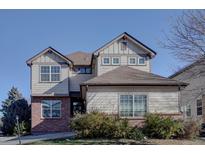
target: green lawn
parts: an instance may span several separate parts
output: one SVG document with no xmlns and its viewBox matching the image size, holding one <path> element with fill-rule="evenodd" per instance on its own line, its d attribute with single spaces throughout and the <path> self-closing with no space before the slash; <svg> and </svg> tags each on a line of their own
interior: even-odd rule
<svg viewBox="0 0 205 154">
<path fill-rule="evenodd" d="M 151 139 L 144 141 L 139 141 L 124 139 L 120 139 L 116 140 L 112 139 L 113 140 L 103 139 L 56 139 L 54 140 L 40 141 L 32 143 L 30 144 L 33 145 L 205 145 L 205 140 L 196 139 L 194 140 L 165 140 L 155 139 Z"/>
<path fill-rule="evenodd" d="M 105 139 L 55 139 L 53 140 L 40 141 L 36 142 L 30 144 L 35 145 L 135 145 L 146 144 L 142 141 L 139 141 L 123 139 L 117 139 L 119 140 L 111 139 L 113 140 Z"/>
</svg>

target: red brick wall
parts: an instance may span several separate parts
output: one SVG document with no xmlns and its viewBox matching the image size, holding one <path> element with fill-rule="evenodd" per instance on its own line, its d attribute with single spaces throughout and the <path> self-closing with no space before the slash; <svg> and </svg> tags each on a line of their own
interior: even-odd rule
<svg viewBox="0 0 205 154">
<path fill-rule="evenodd" d="M 32 118 L 32 133 L 43 132 L 59 132 L 68 131 L 69 129 L 68 125 L 70 120 L 70 98 L 68 97 L 32 97 Z M 51 99 L 57 100 L 61 100 L 62 104 L 61 105 L 61 118 L 52 119 L 42 118 L 41 115 L 41 101 L 44 100 L 53 100 Z"/>
</svg>

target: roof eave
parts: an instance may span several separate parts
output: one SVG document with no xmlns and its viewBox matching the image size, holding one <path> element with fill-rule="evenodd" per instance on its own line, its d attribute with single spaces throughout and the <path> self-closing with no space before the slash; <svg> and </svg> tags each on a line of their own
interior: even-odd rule
<svg viewBox="0 0 205 154">
<path fill-rule="evenodd" d="M 114 41 L 118 39 L 119 39 L 125 35 L 132 39 L 134 41 L 138 44 L 142 46 L 144 49 L 148 51 L 149 54 L 150 52 L 150 57 L 153 58 L 158 54 L 153 50 L 138 40 L 126 32 L 125 32 L 121 34 L 116 37 L 110 41 L 108 42 L 104 45 L 93 52 L 94 55 L 98 55 L 99 51 L 101 50 Z"/>
<path fill-rule="evenodd" d="M 29 66 L 33 65 L 32 64 L 33 59 L 34 60 L 43 54 L 49 51 L 50 50 L 55 53 L 67 62 L 69 62 L 67 63 L 73 65 L 73 61 L 69 59 L 65 56 L 53 48 L 51 47 L 49 47 L 45 49 L 40 52 L 32 57 L 26 61 L 26 64 Z"/>
<path fill-rule="evenodd" d="M 167 83 L 161 84 L 155 83 L 157 84 L 153 83 L 139 83 L 135 84 L 131 83 L 82 83 L 81 86 L 88 86 L 86 85 L 91 86 L 186 86 L 189 84 L 185 83 Z"/>
</svg>

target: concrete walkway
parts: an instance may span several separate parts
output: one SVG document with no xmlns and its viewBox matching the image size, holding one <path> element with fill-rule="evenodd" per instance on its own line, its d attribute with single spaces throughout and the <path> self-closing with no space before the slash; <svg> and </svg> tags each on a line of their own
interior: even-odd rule
<svg viewBox="0 0 205 154">
<path fill-rule="evenodd" d="M 22 144 L 26 144 L 38 141 L 53 139 L 67 138 L 74 137 L 75 134 L 72 132 L 63 132 L 59 133 L 49 133 L 45 134 L 33 135 L 21 136 L 21 142 Z M 0 137 L 0 145 L 15 145 L 19 144 L 19 141 L 17 136 L 12 136 L 14 137 Z"/>
</svg>

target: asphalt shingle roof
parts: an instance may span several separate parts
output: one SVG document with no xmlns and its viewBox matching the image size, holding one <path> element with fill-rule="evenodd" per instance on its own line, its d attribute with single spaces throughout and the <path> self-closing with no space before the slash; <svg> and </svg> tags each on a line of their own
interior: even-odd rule
<svg viewBox="0 0 205 154">
<path fill-rule="evenodd" d="M 161 86 L 185 86 L 188 84 L 186 83 L 164 77 L 151 73 L 147 72 L 132 68 L 128 66 L 120 66 L 120 67 L 96 77 L 93 78 L 81 84 L 82 85 L 128 85 L 132 86 L 137 85 L 149 85 L 154 86 L 152 85 Z"/>
<path fill-rule="evenodd" d="M 72 53 L 68 55 L 65 56 L 72 61 L 73 61 L 74 65 L 90 65 L 91 63 L 92 54 L 90 53 L 79 51 Z"/>
</svg>

